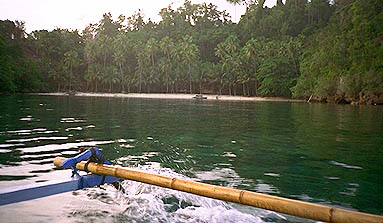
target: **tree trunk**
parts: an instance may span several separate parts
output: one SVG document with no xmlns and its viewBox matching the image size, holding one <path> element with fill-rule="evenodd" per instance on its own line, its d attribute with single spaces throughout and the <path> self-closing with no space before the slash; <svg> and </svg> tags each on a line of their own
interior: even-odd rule
<svg viewBox="0 0 383 223">
<path fill-rule="evenodd" d="M 73 73 L 72 75 L 72 66 L 71 64 L 70 72 L 70 76 L 69 87 L 69 91 L 71 91 L 71 87 L 72 77 Z"/>
<path fill-rule="evenodd" d="M 106 53 L 104 56 L 104 71 L 105 73 L 106 63 Z"/>
<path fill-rule="evenodd" d="M 167 74 L 166 73 L 167 77 L 166 90 L 167 93 L 169 93 L 169 78 Z"/>
<path fill-rule="evenodd" d="M 222 78 L 220 78 L 219 90 L 219 94 L 222 95 Z"/>
<path fill-rule="evenodd" d="M 166 68 L 166 73 L 165 71 L 166 79 L 166 93 L 169 93 L 169 81 L 168 68 Z M 170 55 L 168 51 L 166 51 L 166 55 L 168 60 L 169 63 L 170 61 Z"/>
<path fill-rule="evenodd" d="M 155 73 L 154 75 L 155 71 L 155 65 L 154 54 L 152 51 L 152 57 L 151 55 L 152 61 L 152 74 L 150 78 L 154 77 Z M 150 79 L 148 82 L 149 82 L 148 87 L 148 93 L 150 93 L 150 85 L 149 87 L 150 83 Z"/>
<path fill-rule="evenodd" d="M 191 65 L 189 62 L 189 70 L 188 68 L 189 72 L 188 70 L 189 76 L 189 86 L 190 90 L 189 91 L 191 95 L 192 93 L 192 87 L 191 72 Z"/>
<path fill-rule="evenodd" d="M 298 78 L 298 72 L 299 74 L 297 63 L 296 63 L 294 55 L 290 47 L 287 47 L 287 48 L 292 60 L 293 60 L 295 71 L 295 72 Z"/>
<path fill-rule="evenodd" d="M 202 80 L 200 80 L 200 87 L 199 85 L 200 90 L 199 93 L 202 94 Z"/>
<path fill-rule="evenodd" d="M 243 92 L 243 96 L 247 96 L 246 95 L 245 83 L 242 84 Z"/>
<path fill-rule="evenodd" d="M 254 81 L 255 92 L 255 96 L 258 96 L 257 91 L 258 86 L 258 82 L 256 78 Z"/>
<path fill-rule="evenodd" d="M 121 89 L 123 94 L 125 90 L 124 87 L 125 83 L 124 85 L 124 77 L 122 68 L 122 64 L 120 62 L 119 64 L 121 76 Z"/>
<path fill-rule="evenodd" d="M 107 77 L 106 66 L 106 53 L 104 56 L 104 69 L 103 69 L 105 77 Z M 104 92 L 106 88 L 105 87 L 105 81 L 103 84 L 103 90 Z"/>
</svg>

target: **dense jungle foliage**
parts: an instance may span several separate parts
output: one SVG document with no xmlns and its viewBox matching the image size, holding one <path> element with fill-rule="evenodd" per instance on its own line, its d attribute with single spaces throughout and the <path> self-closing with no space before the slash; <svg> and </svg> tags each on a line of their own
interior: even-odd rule
<svg viewBox="0 0 383 223">
<path fill-rule="evenodd" d="M 110 13 L 105 13 L 99 23 L 88 25 L 83 31 L 58 29 L 52 31 L 40 30 L 26 34 L 23 21 L 0 21 L 0 92 L 50 92 L 55 91 L 116 92 L 209 93 L 252 96 L 281 96 L 342 103 L 383 103 L 383 5 L 381 0 L 278 0 L 276 6 L 269 8 L 263 6 L 264 1 L 229 0 L 234 4 L 246 4 L 247 9 L 237 25 L 232 23 L 227 13 L 219 10 L 212 4 L 193 4 L 188 0 L 180 7 L 174 10 L 171 6 L 162 9 L 159 13 L 162 19 L 158 22 L 146 21 L 140 10 L 128 18 L 121 14 L 115 21 Z"/>
</svg>

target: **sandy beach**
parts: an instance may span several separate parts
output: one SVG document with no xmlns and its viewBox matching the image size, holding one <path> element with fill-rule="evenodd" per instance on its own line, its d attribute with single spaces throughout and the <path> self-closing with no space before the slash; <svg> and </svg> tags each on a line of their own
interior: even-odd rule
<svg viewBox="0 0 383 223">
<path fill-rule="evenodd" d="M 70 96 L 83 97 L 105 97 L 128 98 L 141 98 L 164 99 L 184 99 L 182 100 L 190 99 L 197 100 L 194 98 L 197 94 L 177 94 L 155 93 L 124 93 L 126 94 L 120 93 L 89 93 L 77 92 Z M 215 95 L 207 94 L 202 96 L 205 98 L 202 100 L 211 100 L 234 101 L 277 101 L 300 102 L 306 102 L 303 100 L 291 99 L 287 98 L 273 97 L 247 97 L 241 96 L 219 95 Z M 69 96 L 68 93 L 62 92 L 58 92 L 54 93 L 32 93 L 35 95 L 40 95 L 61 96 Z"/>
</svg>

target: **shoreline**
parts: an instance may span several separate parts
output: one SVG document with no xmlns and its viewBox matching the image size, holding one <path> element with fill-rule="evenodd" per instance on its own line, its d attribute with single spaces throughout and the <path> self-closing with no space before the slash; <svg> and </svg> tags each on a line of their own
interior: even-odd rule
<svg viewBox="0 0 383 223">
<path fill-rule="evenodd" d="M 305 100 L 293 99 L 277 97 L 249 97 L 241 96 L 219 95 L 213 95 L 209 94 L 203 95 L 204 99 L 195 99 L 196 94 L 189 94 L 157 93 L 99 93 L 91 93 L 77 92 L 72 95 L 64 92 L 58 92 L 54 93 L 31 93 L 34 95 L 59 96 L 67 96 L 90 97 L 104 97 L 127 98 L 136 98 L 159 99 L 182 99 L 186 100 L 186 99 L 216 101 L 267 101 L 271 102 L 273 101 L 278 102 L 276 101 L 283 102 L 306 102 Z"/>
</svg>

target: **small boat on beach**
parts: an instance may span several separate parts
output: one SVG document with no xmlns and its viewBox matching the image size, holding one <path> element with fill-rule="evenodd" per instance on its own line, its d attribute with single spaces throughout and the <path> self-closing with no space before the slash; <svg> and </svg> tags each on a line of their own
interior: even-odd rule
<svg viewBox="0 0 383 223">
<path fill-rule="evenodd" d="M 202 95 L 203 94 L 198 94 L 196 95 L 192 98 L 197 99 L 203 100 L 201 99 L 207 99 L 207 97 Z"/>
<path fill-rule="evenodd" d="M 70 96 L 75 96 L 76 95 L 76 91 L 71 90 L 64 93 L 67 95 Z"/>
</svg>

